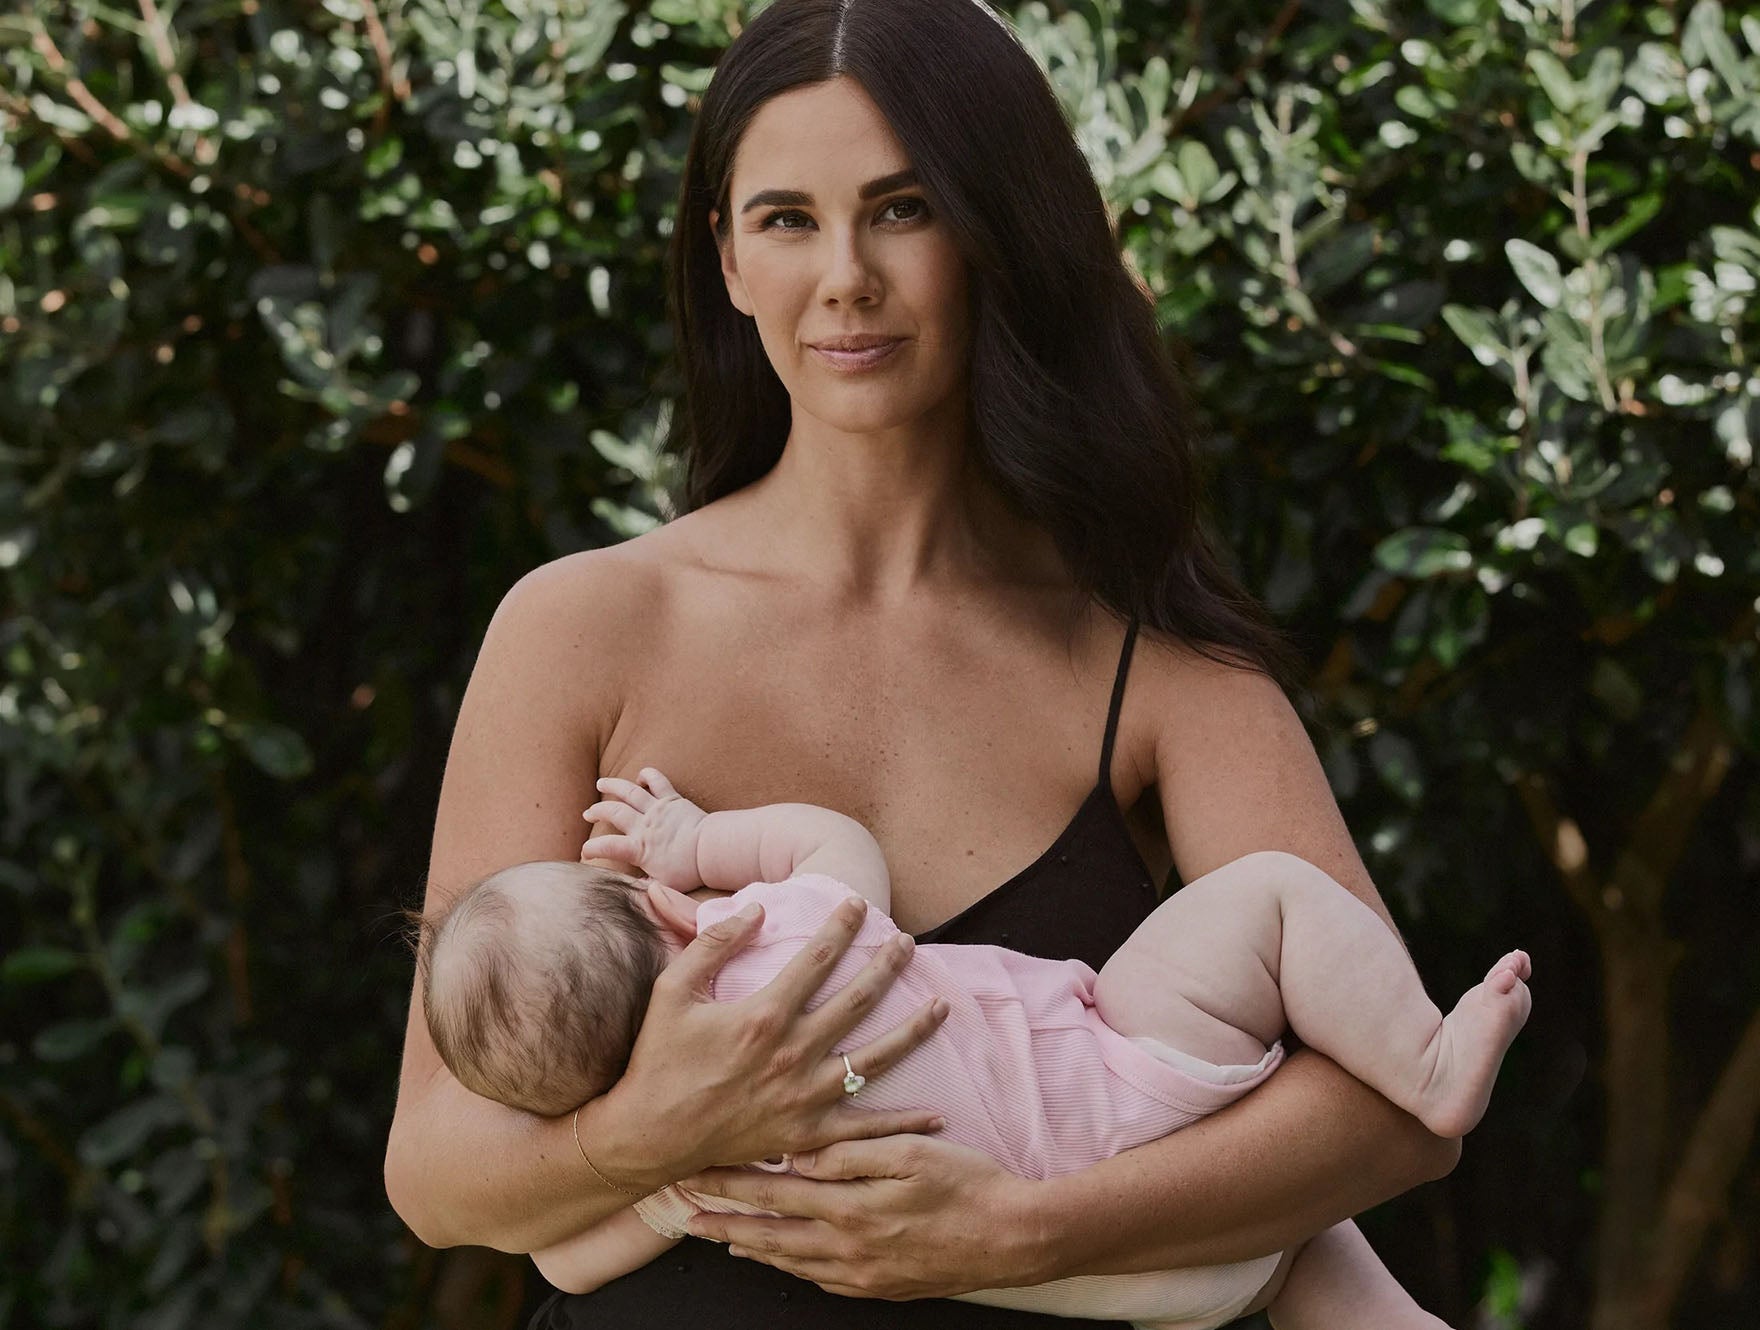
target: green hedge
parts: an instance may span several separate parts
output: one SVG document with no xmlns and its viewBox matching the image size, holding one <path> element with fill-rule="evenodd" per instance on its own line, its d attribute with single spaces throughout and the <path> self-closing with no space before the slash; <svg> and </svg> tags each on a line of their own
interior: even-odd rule
<svg viewBox="0 0 1760 1330">
<path fill-rule="evenodd" d="M 457 5 L 435 0 L 212 0 L 168 5 L 27 4 L 0 19 L 0 748 L 0 1326 L 497 1324 L 515 1316 L 519 1261 L 420 1248 L 387 1206 L 380 1175 L 409 985 L 394 910 L 417 899 L 449 730 L 483 627 L 504 589 L 533 564 L 651 526 L 671 461 L 661 451 L 677 381 L 662 311 L 662 255 L 694 101 L 749 6 L 718 0 Z M 1457 993 L 1514 943 L 1536 956 L 1535 1016 L 1458 1171 L 1363 1221 L 1396 1270 L 1439 1315 L 1497 1326 L 1726 1326 L 1759 1295 L 1760 1175 L 1749 1145 L 1760 1106 L 1760 718 L 1754 705 L 1759 587 L 1760 21 L 1716 5 L 1445 0 L 1191 7 L 1097 1 L 1010 11 L 1056 88 L 1200 397 L 1218 529 L 1316 667 L 1310 721 L 1343 810 L 1435 993 Z"/>
</svg>

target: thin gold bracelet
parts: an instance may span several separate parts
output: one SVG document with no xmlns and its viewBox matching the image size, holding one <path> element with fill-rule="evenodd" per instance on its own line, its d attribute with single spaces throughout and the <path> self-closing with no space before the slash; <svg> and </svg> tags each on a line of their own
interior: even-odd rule
<svg viewBox="0 0 1760 1330">
<path fill-rule="evenodd" d="M 585 1152 L 578 1132 L 578 1115 L 583 1104 L 573 1112 L 573 1130 L 574 1140 L 583 1160 L 597 1179 L 607 1186 L 624 1194 L 641 1197 L 649 1194 L 642 1191 L 632 1191 L 619 1185 L 608 1178 L 595 1166 Z"/>
</svg>

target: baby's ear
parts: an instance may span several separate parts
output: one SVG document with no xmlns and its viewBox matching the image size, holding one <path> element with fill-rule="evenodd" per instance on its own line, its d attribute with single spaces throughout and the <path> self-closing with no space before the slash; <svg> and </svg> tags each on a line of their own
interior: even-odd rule
<svg viewBox="0 0 1760 1330">
<path fill-rule="evenodd" d="M 676 933 L 687 939 L 694 939 L 697 935 L 697 913 L 699 902 L 688 895 L 651 879 L 646 884 L 648 899 L 657 917 Z"/>
</svg>

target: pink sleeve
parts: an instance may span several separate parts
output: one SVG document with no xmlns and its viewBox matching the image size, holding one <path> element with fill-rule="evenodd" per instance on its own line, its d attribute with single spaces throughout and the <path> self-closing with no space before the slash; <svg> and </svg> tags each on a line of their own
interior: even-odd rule
<svg viewBox="0 0 1760 1330">
<path fill-rule="evenodd" d="M 763 905 L 766 915 L 757 938 L 762 942 L 774 942 L 786 939 L 805 939 L 817 931 L 841 901 L 848 896 L 860 896 L 853 888 L 823 874 L 803 874 L 775 883 L 753 883 L 729 896 L 703 902 L 699 908 L 697 921 L 699 930 L 730 917 L 751 903 Z M 876 921 L 887 917 L 870 908 L 863 932 L 872 928 Z"/>
</svg>

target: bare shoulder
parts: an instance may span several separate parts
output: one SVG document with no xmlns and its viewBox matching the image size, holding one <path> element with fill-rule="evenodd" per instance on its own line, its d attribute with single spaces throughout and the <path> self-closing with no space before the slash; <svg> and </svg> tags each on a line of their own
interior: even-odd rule
<svg viewBox="0 0 1760 1330">
<path fill-rule="evenodd" d="M 518 579 L 505 595 L 496 618 L 507 617 L 524 631 L 572 629 L 571 636 L 630 628 L 639 620 L 638 610 L 664 592 L 667 572 L 663 542 L 652 541 L 664 527 L 641 537 L 612 546 L 579 551 L 537 566 Z"/>
<path fill-rule="evenodd" d="M 686 593 L 687 571 L 704 563 L 704 550 L 715 547 L 714 516 L 707 508 L 615 545 L 579 551 L 535 567 L 518 579 L 503 596 L 485 636 L 478 668 L 515 669 L 533 682 L 548 679 L 554 689 L 565 679 L 581 686 L 566 688 L 559 698 L 579 708 L 576 718 L 603 736 L 626 695 L 629 672 L 663 643 L 671 611 Z"/>
<path fill-rule="evenodd" d="M 1169 846 L 1182 879 L 1188 881 L 1250 852 L 1269 849 L 1283 850 L 1315 864 L 1383 914 L 1385 910 L 1356 849 L 1300 716 L 1280 685 L 1257 668 L 1220 662 L 1164 635 L 1144 631 L 1132 676 L 1145 733 L 1141 750 L 1152 767 L 1148 782 L 1158 787 Z"/>
<path fill-rule="evenodd" d="M 530 570 L 508 588 L 487 627 L 459 708 L 443 778 L 430 871 L 430 889 L 445 894 L 499 866 L 540 859 L 573 859 L 581 841 L 580 811 L 592 803 L 600 754 L 618 719 L 667 597 L 669 578 L 665 564 L 636 542 L 568 555 Z"/>
</svg>

